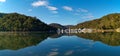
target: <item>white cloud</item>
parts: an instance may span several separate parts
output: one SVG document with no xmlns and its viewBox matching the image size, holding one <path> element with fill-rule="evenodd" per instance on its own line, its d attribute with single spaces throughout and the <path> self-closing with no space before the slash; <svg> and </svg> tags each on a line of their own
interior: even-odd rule
<svg viewBox="0 0 120 56">
<path fill-rule="evenodd" d="M 87 9 L 79 8 L 75 11 L 74 15 L 79 16 L 84 19 L 85 18 L 89 19 L 94 18 L 93 14 L 88 11 Z"/>
<path fill-rule="evenodd" d="M 0 2 L 6 2 L 6 0 L 0 0 Z"/>
<path fill-rule="evenodd" d="M 88 15 L 84 18 L 90 18 L 90 19 L 95 17 L 92 15 Z"/>
<path fill-rule="evenodd" d="M 41 0 L 34 2 L 32 4 L 33 7 L 45 6 L 49 5 L 48 4 L 48 2 L 46 1 L 39 1 Z"/>
<path fill-rule="evenodd" d="M 46 6 L 48 9 L 53 11 L 58 9 L 58 8 L 51 6 Z"/>
<path fill-rule="evenodd" d="M 52 11 L 52 13 L 57 14 L 59 12 L 57 11 Z"/>
<path fill-rule="evenodd" d="M 38 0 L 40 1 L 33 2 L 32 5 L 34 7 L 38 7 L 42 6 L 46 8 L 51 11 L 53 12 L 51 13 L 55 13 L 55 14 L 59 12 L 57 10 L 59 9 L 57 7 L 51 6 L 50 6 L 48 1 L 44 0 Z"/>
<path fill-rule="evenodd" d="M 90 19 L 95 17 L 90 13 L 89 13 L 85 15 L 81 18 L 87 18 Z"/>
<path fill-rule="evenodd" d="M 80 8 L 75 11 L 79 12 L 88 12 L 88 10 Z"/>
<path fill-rule="evenodd" d="M 64 9 L 68 11 L 73 11 L 72 7 L 67 6 L 63 6 L 63 10 Z"/>
</svg>

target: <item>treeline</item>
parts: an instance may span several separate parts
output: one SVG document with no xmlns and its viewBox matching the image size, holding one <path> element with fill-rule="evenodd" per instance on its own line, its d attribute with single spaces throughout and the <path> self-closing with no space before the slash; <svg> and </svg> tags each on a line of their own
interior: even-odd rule
<svg viewBox="0 0 120 56">
<path fill-rule="evenodd" d="M 16 13 L 4 14 L 0 13 L 0 31 L 49 31 L 58 30 L 56 28 L 49 26 L 41 21 L 35 17 L 31 17 L 29 16 L 23 15 Z"/>
<path fill-rule="evenodd" d="M 78 24 L 74 27 L 72 28 L 88 28 L 101 29 L 115 29 L 120 28 L 120 24 L 119 26 L 120 22 L 120 13 L 113 13 L 115 14 L 111 14 L 101 17 L 103 18 L 92 20 L 93 21 L 88 21 L 81 23 Z"/>
<path fill-rule="evenodd" d="M 0 18 L 4 16 L 5 15 L 7 14 L 4 13 L 0 13 Z"/>
</svg>

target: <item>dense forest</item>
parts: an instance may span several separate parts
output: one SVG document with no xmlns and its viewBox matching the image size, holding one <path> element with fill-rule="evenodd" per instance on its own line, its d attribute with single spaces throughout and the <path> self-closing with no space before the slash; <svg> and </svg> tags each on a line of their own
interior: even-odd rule
<svg viewBox="0 0 120 56">
<path fill-rule="evenodd" d="M 41 21 L 35 17 L 27 16 L 22 14 L 14 13 L 0 13 L 0 31 L 56 31 L 58 27 L 59 28 L 61 29 L 72 28 L 85 28 L 100 29 L 115 29 L 120 28 L 120 24 L 119 26 L 120 22 L 120 13 L 116 13 L 107 15 L 102 17 L 98 19 L 93 20 L 84 22 L 82 23 L 80 23 L 75 26 L 65 26 L 55 23 L 50 24 L 48 25 Z"/>
<path fill-rule="evenodd" d="M 7 14 L 3 13 L 0 13 L 0 31 L 53 31 L 57 30 L 57 29 L 53 27 L 46 24 L 35 17 L 28 16 L 16 13 L 11 13 Z"/>
<path fill-rule="evenodd" d="M 111 14 L 104 16 L 101 18 L 89 21 L 88 21 L 81 23 L 78 24 L 74 27 L 72 28 L 86 28 L 99 29 L 115 29 L 120 28 L 120 24 L 119 26 L 120 22 L 120 13 L 113 13 L 115 14 Z"/>
<path fill-rule="evenodd" d="M 7 14 L 3 13 L 0 13 L 0 18 L 1 18 L 5 15 Z"/>
</svg>

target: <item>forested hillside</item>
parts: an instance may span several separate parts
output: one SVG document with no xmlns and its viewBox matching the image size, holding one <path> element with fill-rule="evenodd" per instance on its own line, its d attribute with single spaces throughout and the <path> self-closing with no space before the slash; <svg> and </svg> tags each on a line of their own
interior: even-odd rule
<svg viewBox="0 0 120 56">
<path fill-rule="evenodd" d="M 87 28 L 100 29 L 115 29 L 120 28 L 120 13 L 113 13 L 115 14 L 111 14 L 104 16 L 101 18 L 90 21 L 88 21 L 81 23 L 78 24 L 74 27 L 72 28 Z"/>
<path fill-rule="evenodd" d="M 58 30 L 56 28 L 49 26 L 35 17 L 28 16 L 16 13 L 12 13 L 6 14 L 0 13 L 0 31 L 49 31 Z"/>
</svg>

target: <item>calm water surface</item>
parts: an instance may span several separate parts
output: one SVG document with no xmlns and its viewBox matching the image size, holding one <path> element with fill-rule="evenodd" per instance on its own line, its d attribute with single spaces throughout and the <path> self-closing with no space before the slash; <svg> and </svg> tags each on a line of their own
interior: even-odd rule
<svg viewBox="0 0 120 56">
<path fill-rule="evenodd" d="M 59 34 L 61 35 L 56 34 L 40 33 L 0 33 L 0 56 L 120 56 L 120 33 L 86 33 L 84 34 L 85 33 L 77 34 Z"/>
</svg>

